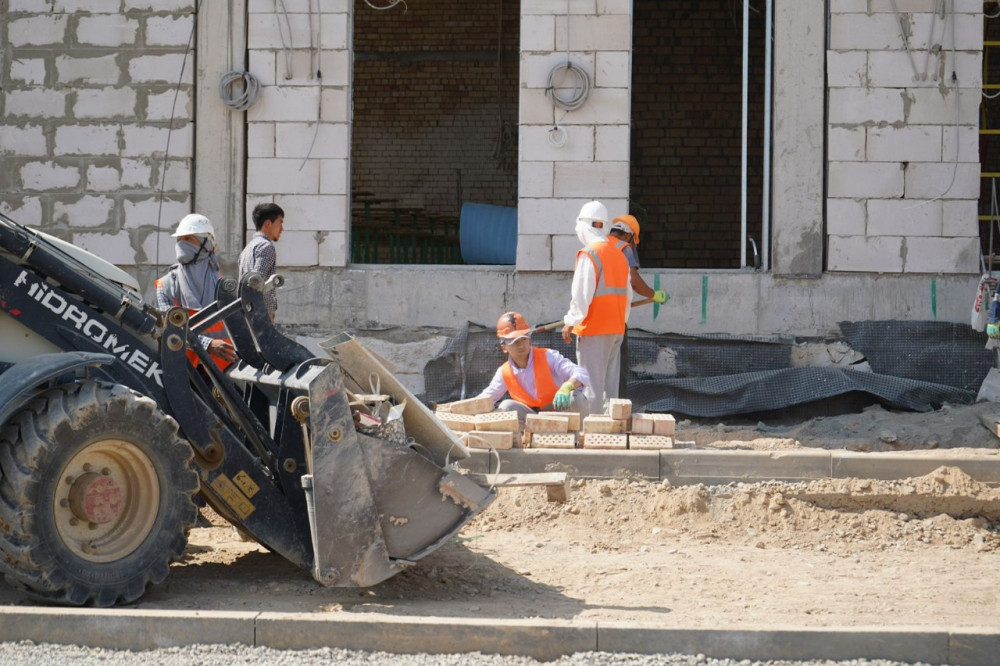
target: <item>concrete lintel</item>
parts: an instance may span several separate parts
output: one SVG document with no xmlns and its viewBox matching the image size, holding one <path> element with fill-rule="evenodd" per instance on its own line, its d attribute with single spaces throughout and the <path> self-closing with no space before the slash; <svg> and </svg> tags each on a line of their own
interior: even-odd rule
<svg viewBox="0 0 1000 666">
<path fill-rule="evenodd" d="M 725 483 L 739 481 L 752 482 L 762 480 L 794 480 L 828 478 L 831 474 L 831 452 L 826 450 L 759 451 L 697 450 L 664 450 L 660 452 L 661 458 L 661 477 L 679 485 L 697 483 Z"/>
<path fill-rule="evenodd" d="M 255 645 L 254 621 L 258 612 L 138 610 L 31 607 L 0 607 L 0 641 L 14 641 L 29 640 L 40 643 L 73 644 L 122 650 L 144 650 L 198 644 L 238 644 Z"/>
<path fill-rule="evenodd" d="M 598 649 L 603 652 L 612 652 L 704 654 L 709 657 L 754 660 L 812 660 L 889 659 L 908 662 L 949 663 L 949 633 L 945 630 L 918 628 L 890 628 L 886 629 L 846 628 L 706 629 L 638 627 L 630 625 L 607 625 L 600 623 L 598 627 Z"/>
<path fill-rule="evenodd" d="M 988 459 L 957 456 L 948 456 L 947 454 L 925 455 L 910 453 L 892 453 L 878 454 L 837 451 L 832 453 L 832 477 L 837 478 L 862 478 L 891 480 L 925 475 L 942 466 L 956 466 L 976 480 L 985 483 L 1000 483 L 1000 458 Z"/>
<path fill-rule="evenodd" d="M 491 472 L 515 473 L 563 471 L 568 473 L 571 478 L 605 478 L 636 477 L 655 480 L 661 479 L 660 469 L 659 452 L 655 451 L 569 450 L 549 449 L 515 449 L 499 452 L 500 468 L 496 469 L 496 457 L 490 457 Z"/>
<path fill-rule="evenodd" d="M 577 652 L 597 650 L 597 628 L 594 622 L 547 620 L 543 621 L 492 619 L 488 621 L 459 618 L 364 616 L 279 613 L 262 613 L 256 623 L 258 645 L 279 649 L 312 649 L 333 646 L 345 649 L 410 654 L 416 653 L 447 654 L 478 652 L 488 654 L 523 655 L 546 661 Z"/>
</svg>

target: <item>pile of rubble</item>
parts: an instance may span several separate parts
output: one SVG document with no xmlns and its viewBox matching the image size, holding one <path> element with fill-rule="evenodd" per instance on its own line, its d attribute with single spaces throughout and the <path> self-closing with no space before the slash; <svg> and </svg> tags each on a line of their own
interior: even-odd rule
<svg viewBox="0 0 1000 666">
<path fill-rule="evenodd" d="M 478 397 L 437 405 L 435 414 L 440 421 L 458 435 L 469 448 L 496 449 L 527 448 L 641 450 L 669 449 L 674 447 L 675 419 L 671 414 L 633 414 L 631 399 L 613 399 L 609 401 L 608 414 L 582 416 L 578 413 L 547 411 L 526 415 L 522 428 L 516 411 L 494 411 L 493 401 L 488 397 Z"/>
</svg>

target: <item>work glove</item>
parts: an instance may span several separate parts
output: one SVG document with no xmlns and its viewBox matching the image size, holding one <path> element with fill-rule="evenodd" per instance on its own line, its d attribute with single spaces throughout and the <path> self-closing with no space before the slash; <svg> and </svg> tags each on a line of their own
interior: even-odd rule
<svg viewBox="0 0 1000 666">
<path fill-rule="evenodd" d="M 996 323 L 991 323 L 987 324 L 986 329 L 987 334 L 989 338 L 1000 338 L 1000 322 Z"/>
<path fill-rule="evenodd" d="M 670 298 L 669 294 L 661 290 L 656 290 L 652 298 L 654 303 L 659 304 L 665 304 Z"/>
<path fill-rule="evenodd" d="M 553 405 L 557 411 L 567 411 L 570 405 L 572 392 L 574 388 L 574 381 L 565 381 L 556 394 L 553 400 Z"/>
</svg>

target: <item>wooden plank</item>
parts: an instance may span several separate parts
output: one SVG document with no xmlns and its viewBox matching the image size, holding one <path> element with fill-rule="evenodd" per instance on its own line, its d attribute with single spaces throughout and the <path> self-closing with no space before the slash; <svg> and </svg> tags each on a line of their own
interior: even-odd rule
<svg viewBox="0 0 1000 666">
<path fill-rule="evenodd" d="M 501 474 L 467 474 L 468 478 L 483 486 L 510 487 L 539 486 L 545 486 L 547 490 L 547 499 L 551 502 L 563 502 L 567 501 L 570 489 L 568 475 L 564 472 L 551 472 L 547 473 Z"/>
</svg>

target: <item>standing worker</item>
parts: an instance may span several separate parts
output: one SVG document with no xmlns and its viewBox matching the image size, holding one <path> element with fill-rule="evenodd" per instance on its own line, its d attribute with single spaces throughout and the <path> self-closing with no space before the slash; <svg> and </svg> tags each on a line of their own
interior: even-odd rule
<svg viewBox="0 0 1000 666">
<path fill-rule="evenodd" d="M 614 218 L 608 235 L 628 243 L 623 252 L 628 262 L 630 274 L 630 283 L 634 292 L 639 295 L 652 300 L 656 304 L 665 304 L 669 298 L 669 294 L 661 290 L 655 290 L 646 283 L 639 273 L 639 262 L 637 252 L 639 237 L 640 226 L 637 219 L 631 215 L 625 215 Z M 627 397 L 628 381 L 630 370 L 628 347 L 628 333 L 626 329 L 621 345 L 620 380 L 619 390 L 621 397 Z"/>
<path fill-rule="evenodd" d="M 628 243 L 607 236 L 609 221 L 606 207 L 600 201 L 590 201 L 582 206 L 576 222 L 576 233 L 583 247 L 577 254 L 571 290 L 571 302 L 563 321 L 562 337 L 566 343 L 571 343 L 571 333 L 577 335 L 576 346 L 578 364 L 587 369 L 591 383 L 585 390 L 591 415 L 604 413 L 607 400 L 618 397 L 620 377 L 620 349 L 630 309 L 632 293 L 628 263 L 623 252 Z"/>
<path fill-rule="evenodd" d="M 277 258 L 274 244 L 281 236 L 283 230 L 284 210 L 275 203 L 260 203 L 252 210 L 252 217 L 256 232 L 240 254 L 238 262 L 240 280 L 246 273 L 257 272 L 266 280 L 275 273 Z M 274 322 L 277 306 L 277 290 L 271 289 L 264 293 L 264 298 L 270 320 Z"/>
<path fill-rule="evenodd" d="M 157 306 L 163 313 L 173 307 L 183 307 L 191 314 L 216 301 L 216 286 L 220 278 L 220 268 L 215 252 L 215 239 L 214 228 L 210 220 L 204 215 L 193 213 L 182 218 L 171 237 L 176 238 L 175 253 L 178 263 L 171 266 L 166 274 L 155 281 Z M 217 365 L 224 370 L 235 358 L 235 351 L 223 323 L 219 321 L 198 337 L 201 344 L 213 357 Z M 194 364 L 198 366 L 197 357 L 190 350 L 188 354 Z"/>
</svg>

